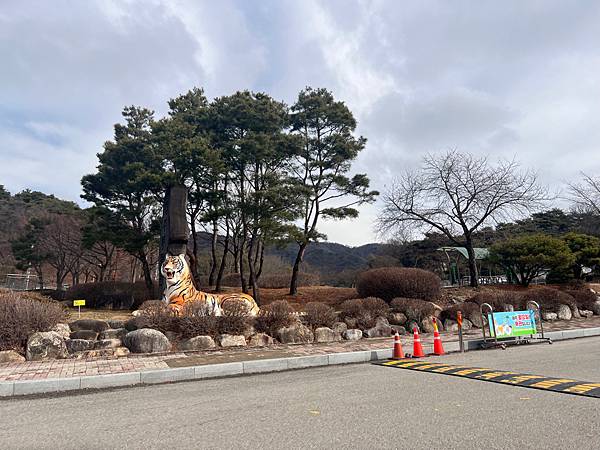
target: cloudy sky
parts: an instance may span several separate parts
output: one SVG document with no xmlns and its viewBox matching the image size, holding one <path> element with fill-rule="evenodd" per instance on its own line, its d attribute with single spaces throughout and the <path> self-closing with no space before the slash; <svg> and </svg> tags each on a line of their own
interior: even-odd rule
<svg viewBox="0 0 600 450">
<path fill-rule="evenodd" d="M 367 147 L 355 165 L 356 171 L 369 173 L 376 189 L 384 190 L 397 172 L 417 166 L 422 154 L 451 148 L 498 157 L 517 157 L 525 166 L 535 168 L 544 182 L 558 186 L 584 171 L 598 174 L 600 163 L 600 1 L 361 1 L 261 0 L 217 1 L 87 0 L 1 0 L 0 5 L 0 181 L 13 193 L 29 187 L 79 202 L 81 175 L 93 172 L 102 143 L 108 139 L 124 105 L 144 105 L 164 115 L 167 100 L 195 86 L 203 87 L 210 98 L 245 89 L 264 91 L 290 104 L 304 86 L 325 87 L 350 106 L 359 121 L 359 132 L 368 139 Z M 362 208 L 359 220 L 324 224 L 330 240 L 356 245 L 376 240 L 372 224 L 378 209 L 378 204 Z"/>
</svg>

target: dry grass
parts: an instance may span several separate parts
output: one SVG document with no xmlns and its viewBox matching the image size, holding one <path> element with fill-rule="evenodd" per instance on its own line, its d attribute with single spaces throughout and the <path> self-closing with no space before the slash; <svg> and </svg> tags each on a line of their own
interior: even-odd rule
<svg viewBox="0 0 600 450">
<path fill-rule="evenodd" d="M 81 319 L 113 320 L 121 320 L 125 321 L 130 319 L 133 317 L 131 311 L 123 310 L 96 310 L 92 309 L 82 308 L 81 311 Z M 69 307 L 68 312 L 68 322 L 74 321 L 79 319 L 78 309 L 73 307 Z"/>
</svg>

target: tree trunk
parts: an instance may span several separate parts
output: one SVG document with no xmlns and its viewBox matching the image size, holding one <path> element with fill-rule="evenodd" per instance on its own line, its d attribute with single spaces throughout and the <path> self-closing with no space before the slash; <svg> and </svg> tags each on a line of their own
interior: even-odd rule
<svg viewBox="0 0 600 450">
<path fill-rule="evenodd" d="M 215 277 L 217 269 L 217 255 L 216 250 L 217 252 L 218 230 L 217 221 L 213 219 L 213 230 L 211 242 L 211 268 L 209 276 L 209 285 L 214 287 L 215 281 Z"/>
<path fill-rule="evenodd" d="M 215 285 L 216 292 L 221 292 L 221 286 L 222 280 L 226 266 L 227 259 L 227 255 L 229 250 L 229 238 L 230 240 L 228 222 L 226 228 L 226 235 L 225 237 L 223 253 Z"/>
<path fill-rule="evenodd" d="M 478 278 L 475 254 L 472 241 L 469 236 L 466 242 L 466 247 L 468 255 L 468 263 L 470 279 L 470 287 L 478 287 Z"/>
<path fill-rule="evenodd" d="M 192 277 L 197 288 L 200 285 L 199 280 L 198 257 L 198 248 L 196 232 L 196 222 L 195 218 L 191 218 L 190 222 L 192 241 L 192 251 L 187 253 L 190 261 L 190 270 L 192 274 Z"/>
<path fill-rule="evenodd" d="M 148 293 L 152 296 L 154 293 L 154 287 L 151 272 L 147 258 L 145 252 L 140 252 L 139 256 L 138 258 L 141 264 L 144 277 L 145 283 Z"/>
<path fill-rule="evenodd" d="M 298 290 L 298 277 L 301 264 L 303 260 L 305 250 L 307 246 L 307 242 L 302 242 L 304 243 L 299 244 L 299 249 L 293 266 L 289 295 L 296 295 Z"/>
<path fill-rule="evenodd" d="M 254 263 L 254 250 L 255 248 L 256 236 L 254 232 L 250 239 L 249 246 L 248 244 L 247 258 L 249 269 L 249 283 L 252 287 L 254 299 L 260 307 L 260 290 L 258 285 Z"/>
</svg>

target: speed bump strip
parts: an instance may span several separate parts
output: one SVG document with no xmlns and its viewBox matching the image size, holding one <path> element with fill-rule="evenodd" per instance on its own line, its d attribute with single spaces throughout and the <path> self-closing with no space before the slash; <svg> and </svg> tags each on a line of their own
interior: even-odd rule
<svg viewBox="0 0 600 450">
<path fill-rule="evenodd" d="M 418 371 L 436 373 L 478 380 L 536 389 L 584 396 L 600 398 L 600 383 L 585 382 L 564 378 L 556 378 L 492 369 L 471 367 L 432 362 L 427 360 L 403 359 L 401 360 L 392 360 L 381 362 L 376 362 L 372 364 Z"/>
</svg>

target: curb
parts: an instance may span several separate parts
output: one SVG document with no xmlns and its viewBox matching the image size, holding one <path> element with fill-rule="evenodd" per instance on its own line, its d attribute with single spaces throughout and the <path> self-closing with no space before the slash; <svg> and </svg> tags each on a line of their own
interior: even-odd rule
<svg viewBox="0 0 600 450">
<path fill-rule="evenodd" d="M 306 368 L 368 362 L 392 358 L 392 348 L 381 349 L 273 359 L 257 360 L 145 371 L 105 375 L 87 376 L 67 378 L 0 382 L 0 398 L 15 397 L 29 395 L 75 391 L 89 389 L 97 389 L 168 383 L 182 381 L 216 378 L 301 369 Z M 600 327 L 593 328 L 548 332 L 544 336 L 556 341 L 595 336 L 600 336 Z M 479 350 L 483 339 L 465 340 L 465 350 Z M 459 352 L 459 346 L 457 341 L 444 344 L 447 352 Z"/>
</svg>

